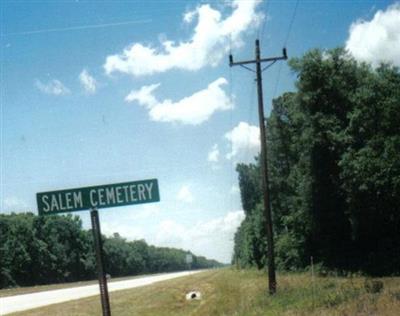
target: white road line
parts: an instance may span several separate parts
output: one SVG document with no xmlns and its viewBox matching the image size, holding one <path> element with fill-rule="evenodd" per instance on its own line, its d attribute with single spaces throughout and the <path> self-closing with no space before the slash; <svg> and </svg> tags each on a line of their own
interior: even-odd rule
<svg viewBox="0 0 400 316">
<path fill-rule="evenodd" d="M 0 298 L 0 315 L 4 315 L 12 313 L 63 302 L 79 299 L 96 295 L 99 295 L 99 286 L 98 284 L 92 285 L 63 289 L 39 292 L 14 296 Z M 189 271 L 150 276 L 128 280 L 112 282 L 108 282 L 108 288 L 110 292 L 132 288 L 148 285 L 158 282 L 204 271 L 203 269 L 198 271 Z"/>
</svg>

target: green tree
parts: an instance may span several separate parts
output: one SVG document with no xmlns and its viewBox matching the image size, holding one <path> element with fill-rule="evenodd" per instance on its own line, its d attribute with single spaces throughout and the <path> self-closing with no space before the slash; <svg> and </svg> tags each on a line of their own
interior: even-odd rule
<svg viewBox="0 0 400 316">
<path fill-rule="evenodd" d="M 267 123 L 268 154 L 271 201 L 275 234 L 278 267 L 289 270 L 306 267 L 311 256 L 328 267 L 343 270 L 362 270 L 375 274 L 399 272 L 399 257 L 392 254 L 400 252 L 400 214 L 399 210 L 400 166 L 399 160 L 400 148 L 400 70 L 389 65 L 382 65 L 376 69 L 362 63 L 358 63 L 341 48 L 328 51 L 312 50 L 300 58 L 292 59 L 289 64 L 297 77 L 296 92 L 286 93 L 273 101 L 273 109 Z M 260 222 L 253 217 L 257 212 L 257 205 L 261 200 L 257 160 L 255 164 L 237 166 L 242 202 L 246 217 L 235 236 L 234 261 L 243 266 L 265 264 L 256 260 L 258 247 L 264 240 L 256 235 Z"/>
</svg>

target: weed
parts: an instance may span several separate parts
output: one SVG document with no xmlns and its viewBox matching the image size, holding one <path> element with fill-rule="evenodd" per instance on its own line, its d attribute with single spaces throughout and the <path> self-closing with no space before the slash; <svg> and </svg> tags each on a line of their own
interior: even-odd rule
<svg viewBox="0 0 400 316">
<path fill-rule="evenodd" d="M 380 293 L 383 289 L 384 286 L 382 281 L 378 280 L 374 280 L 372 279 L 366 278 L 364 283 L 364 287 L 367 293 L 376 294 L 376 293 Z"/>
</svg>

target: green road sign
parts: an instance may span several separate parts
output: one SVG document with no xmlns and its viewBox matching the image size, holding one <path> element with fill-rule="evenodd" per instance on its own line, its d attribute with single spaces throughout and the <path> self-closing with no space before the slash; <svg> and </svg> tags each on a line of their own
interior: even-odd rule
<svg viewBox="0 0 400 316">
<path fill-rule="evenodd" d="M 37 193 L 37 200 L 39 215 L 49 215 L 59 213 L 86 210 L 96 208 L 96 209 L 146 203 L 156 202 L 160 201 L 160 199 L 157 179 L 150 179 L 138 181 L 113 184 L 63 190 L 48 192 Z"/>
</svg>

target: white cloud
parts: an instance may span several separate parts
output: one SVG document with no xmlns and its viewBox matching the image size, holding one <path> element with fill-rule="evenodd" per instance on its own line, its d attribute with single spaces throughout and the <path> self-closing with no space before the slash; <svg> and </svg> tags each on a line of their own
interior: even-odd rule
<svg viewBox="0 0 400 316">
<path fill-rule="evenodd" d="M 126 238 L 129 240 L 135 240 L 144 239 L 146 235 L 146 234 L 145 230 L 141 227 L 136 226 L 132 225 L 126 225 L 116 220 L 112 221 L 102 221 L 101 226 L 102 234 L 104 234 L 107 236 L 113 236 L 114 233 L 119 233 L 122 238 Z"/>
<path fill-rule="evenodd" d="M 160 83 L 156 83 L 158 84 L 154 84 L 147 86 L 143 86 L 140 90 L 136 90 L 132 91 L 126 96 L 125 101 L 129 102 L 138 101 L 139 104 L 148 107 L 146 108 L 151 108 L 157 105 L 158 102 L 156 98 L 154 97 L 153 92 L 155 90 L 160 86 Z"/>
<path fill-rule="evenodd" d="M 238 185 L 232 185 L 230 192 L 232 195 L 235 195 L 240 193 L 240 189 Z"/>
<path fill-rule="evenodd" d="M 113 209 L 110 209 L 110 212 L 104 213 L 102 219 L 102 231 L 105 235 L 110 236 L 117 232 L 124 238 L 131 240 L 144 239 L 148 242 L 151 238 L 152 230 L 149 228 L 154 220 L 158 217 L 162 216 L 162 206 L 158 203 L 154 204 L 145 204 L 130 206 L 128 206 L 122 209 L 114 209 L 118 214 L 118 216 L 113 215 Z"/>
<path fill-rule="evenodd" d="M 47 83 L 43 83 L 39 80 L 36 80 L 35 83 L 36 87 L 42 92 L 48 94 L 60 96 L 58 95 L 65 95 L 70 93 L 70 91 L 67 87 L 66 88 L 62 82 L 56 79 L 53 79 Z"/>
<path fill-rule="evenodd" d="M 157 234 L 154 241 L 157 245 L 189 249 L 196 254 L 204 255 L 210 258 L 214 258 L 223 262 L 229 262 L 231 258 L 233 246 L 233 237 L 236 230 L 245 217 L 244 213 L 242 210 L 229 212 L 223 216 L 206 221 L 200 221 L 190 226 L 185 226 L 172 220 L 166 220 L 161 222 L 157 229 Z"/>
<path fill-rule="evenodd" d="M 0 211 L 6 211 L 4 212 L 11 211 L 18 211 L 25 210 L 28 206 L 28 204 L 24 201 L 16 197 L 11 196 L 9 197 L 5 197 L 2 202 L 2 210 Z"/>
<path fill-rule="evenodd" d="M 257 27 L 264 15 L 255 12 L 257 6 L 262 0 L 245 1 L 235 0 L 230 5 L 232 8 L 232 13 L 224 19 L 220 11 L 213 9 L 208 3 L 197 7 L 194 11 L 186 12 L 183 17 L 184 22 L 190 23 L 197 17 L 197 23 L 194 27 L 193 36 L 187 41 L 181 41 L 177 42 L 166 39 L 161 41 L 161 47 L 157 48 L 139 43 L 133 43 L 120 54 L 112 55 L 107 57 L 104 66 L 106 73 L 120 72 L 130 74 L 135 76 L 148 75 L 166 71 L 174 68 L 193 71 L 197 70 L 209 65 L 214 66 L 223 58 L 230 48 L 236 48 L 243 45 L 242 37 L 245 31 Z"/>
<path fill-rule="evenodd" d="M 185 185 L 181 187 L 181 188 L 178 192 L 176 197 L 177 199 L 178 200 L 186 203 L 190 203 L 194 201 L 194 197 L 191 191 L 190 190 L 189 186 Z"/>
<path fill-rule="evenodd" d="M 209 221 L 203 222 L 198 223 L 193 230 L 192 233 L 195 238 L 207 237 L 208 236 L 219 232 L 228 233 L 234 233 L 244 218 L 245 216 L 243 211 L 234 211 L 228 213 L 223 217 L 217 218 Z"/>
<path fill-rule="evenodd" d="M 207 160 L 210 162 L 212 162 L 217 163 L 219 160 L 219 156 L 220 154 L 219 149 L 217 144 L 214 144 L 212 148 L 208 154 Z"/>
<path fill-rule="evenodd" d="M 249 162 L 253 161 L 255 156 L 259 153 L 260 149 L 260 137 L 259 127 L 251 125 L 245 122 L 241 122 L 230 131 L 225 134 L 225 138 L 229 140 L 231 144 L 231 150 L 226 156 L 227 159 L 234 159 L 241 162 Z"/>
<path fill-rule="evenodd" d="M 397 66 L 400 66 L 400 4 L 398 3 L 388 7 L 385 11 L 378 10 L 371 21 L 357 21 L 352 24 L 349 31 L 350 35 L 346 43 L 346 49 L 357 59 L 361 61 L 370 62 L 373 66 L 377 66 L 381 62 L 390 62 Z"/>
<path fill-rule="evenodd" d="M 96 92 L 97 87 L 97 83 L 94 77 L 90 75 L 88 71 L 85 69 L 80 73 L 79 78 L 79 80 L 83 87 L 87 93 L 92 94 Z"/>
<path fill-rule="evenodd" d="M 158 226 L 157 230 L 157 234 L 155 237 L 155 243 L 162 246 L 167 246 L 174 247 L 178 248 L 185 247 L 184 239 L 187 234 L 187 228 L 180 224 L 179 224 L 173 220 L 163 220 Z"/>
<path fill-rule="evenodd" d="M 144 204 L 139 207 L 136 205 L 132 206 L 132 211 L 128 217 L 128 221 L 133 221 L 151 219 L 155 217 L 160 215 L 161 211 L 160 205 L 158 204 Z"/>
<path fill-rule="evenodd" d="M 193 20 L 196 14 L 196 11 L 190 11 L 186 12 L 183 16 L 183 21 L 186 23 L 191 23 Z"/>
<path fill-rule="evenodd" d="M 209 84 L 207 88 L 199 91 L 174 103 L 172 100 L 168 99 L 159 102 L 153 94 L 154 90 L 158 88 L 161 84 L 155 84 L 147 86 L 143 86 L 140 90 L 136 90 L 131 92 L 126 96 L 125 101 L 130 102 L 136 101 L 141 105 L 147 108 L 149 112 L 150 119 L 154 121 L 167 122 L 178 122 L 184 124 L 198 125 L 209 119 L 214 112 L 232 109 L 233 107 L 231 100 L 221 87 L 227 84 L 227 80 L 222 77 Z"/>
<path fill-rule="evenodd" d="M 233 240 L 234 234 L 245 217 L 243 210 L 231 211 L 219 216 L 205 220 L 188 220 L 192 213 L 186 210 L 179 219 L 165 217 L 161 219 L 161 213 L 165 214 L 172 213 L 165 210 L 164 207 L 150 207 L 143 210 L 140 215 L 135 212 L 127 211 L 116 217 L 111 215 L 103 214 L 102 221 L 102 233 L 111 237 L 116 231 L 124 238 L 130 240 L 145 239 L 147 243 L 152 245 L 179 248 L 187 250 L 191 250 L 194 254 L 216 259 L 222 262 L 230 262 L 233 249 Z"/>
</svg>

